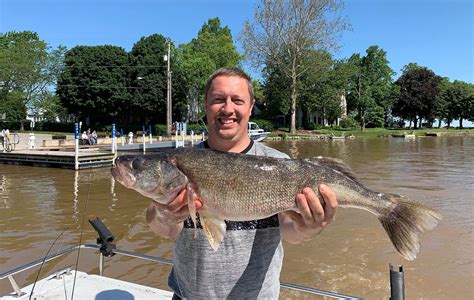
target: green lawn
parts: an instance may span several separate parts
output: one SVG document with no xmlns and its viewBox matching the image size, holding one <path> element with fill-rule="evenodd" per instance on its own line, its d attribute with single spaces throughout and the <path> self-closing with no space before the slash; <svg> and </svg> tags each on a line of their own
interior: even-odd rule
<svg viewBox="0 0 474 300">
<path fill-rule="evenodd" d="M 313 130 L 313 134 L 317 134 L 332 135 L 341 136 L 344 132 L 345 136 L 352 135 L 358 137 L 373 137 L 388 136 L 392 134 L 399 133 L 413 133 L 418 136 L 424 136 L 426 132 L 469 132 L 474 133 L 474 128 L 462 129 L 449 129 L 443 128 L 439 129 L 435 128 L 426 128 L 414 130 L 412 129 L 396 129 L 396 130 L 380 128 L 368 128 L 363 131 L 359 130 L 350 130 L 332 129 L 328 128 L 328 129 Z M 270 136 L 280 136 L 282 135 L 293 136 L 287 132 L 289 131 L 279 130 L 281 131 L 275 131 L 270 134 Z M 299 131 L 297 135 L 303 136 L 311 134 L 307 131 Z"/>
</svg>

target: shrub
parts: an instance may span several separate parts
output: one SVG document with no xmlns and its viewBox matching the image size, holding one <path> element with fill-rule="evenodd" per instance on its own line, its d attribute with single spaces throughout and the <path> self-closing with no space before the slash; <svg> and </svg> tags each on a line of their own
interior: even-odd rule
<svg viewBox="0 0 474 300">
<path fill-rule="evenodd" d="M 267 132 L 272 132 L 274 130 L 274 126 L 272 122 L 267 120 L 259 119 L 254 119 L 256 120 L 251 120 L 256 123 L 259 127 L 260 128 Z"/>
<path fill-rule="evenodd" d="M 355 129 L 356 129 L 359 127 L 359 123 L 354 119 L 350 117 L 345 117 L 347 118 L 342 119 L 339 123 L 340 128 Z"/>
</svg>

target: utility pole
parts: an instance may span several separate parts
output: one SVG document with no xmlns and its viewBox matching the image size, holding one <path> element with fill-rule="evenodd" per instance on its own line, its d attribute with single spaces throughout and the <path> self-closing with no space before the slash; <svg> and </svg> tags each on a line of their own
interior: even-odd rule
<svg viewBox="0 0 474 300">
<path fill-rule="evenodd" d="M 167 111 L 166 117 L 167 131 L 167 135 L 170 136 L 171 135 L 172 113 L 172 103 L 171 90 L 172 90 L 171 86 L 171 81 L 170 60 L 170 41 L 168 41 L 168 50 L 167 55 L 164 56 L 164 60 L 167 62 L 167 100 L 166 113 Z"/>
</svg>

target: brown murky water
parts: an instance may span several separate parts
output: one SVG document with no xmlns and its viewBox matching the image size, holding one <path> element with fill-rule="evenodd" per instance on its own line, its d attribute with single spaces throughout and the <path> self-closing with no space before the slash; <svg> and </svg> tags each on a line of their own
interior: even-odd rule
<svg viewBox="0 0 474 300">
<path fill-rule="evenodd" d="M 339 209 L 336 220 L 315 240 L 296 246 L 286 244 L 282 281 L 373 299 L 389 299 L 388 264 L 404 264 L 407 299 L 474 299 L 474 207 L 474 138 L 464 137 L 409 139 L 370 138 L 341 141 L 280 141 L 266 143 L 289 154 L 293 157 L 328 156 L 340 158 L 349 164 L 367 186 L 375 190 L 402 194 L 436 207 L 445 217 L 436 229 L 423 235 L 421 239 L 421 252 L 414 262 L 404 261 L 395 251 L 376 218 L 365 212 L 352 209 Z M 113 182 L 108 169 L 77 171 L 6 165 L 0 165 L 0 272 L 42 257 L 58 236 L 58 241 L 53 245 L 51 253 L 79 243 L 94 243 L 96 235 L 86 219 L 99 216 L 115 235 L 118 248 L 150 255 L 172 258 L 172 243 L 156 236 L 149 231 L 144 218 L 144 212 L 149 200 Z M 106 275 L 165 289 L 169 267 L 114 257 L 106 260 Z M 97 271 L 97 257 L 82 250 L 79 260 L 79 269 L 86 271 Z M 71 255 L 59 261 L 47 264 L 41 272 L 45 275 L 61 267 L 75 264 L 77 255 Z M 37 269 L 15 277 L 20 285 L 33 282 Z M 0 295 L 11 291 L 8 280 L 2 280 L 0 284 Z M 302 294 L 282 291 L 282 298 L 303 298 Z"/>
</svg>

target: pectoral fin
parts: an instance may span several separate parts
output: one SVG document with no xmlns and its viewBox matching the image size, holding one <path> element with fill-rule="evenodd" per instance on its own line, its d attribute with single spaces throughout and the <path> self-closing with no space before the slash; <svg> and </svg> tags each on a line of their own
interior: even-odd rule
<svg viewBox="0 0 474 300">
<path fill-rule="evenodd" d="M 215 251 L 217 251 L 220 245 L 220 244 L 224 237 L 226 230 L 226 226 L 225 221 L 214 216 L 210 214 L 203 208 L 200 212 L 200 221 L 204 232 L 210 244 L 211 248 Z"/>
</svg>

